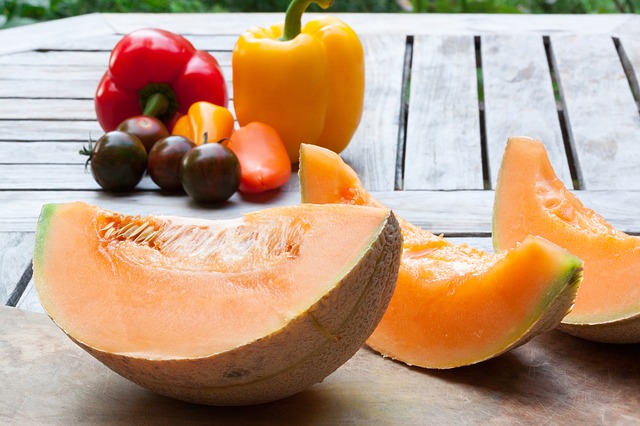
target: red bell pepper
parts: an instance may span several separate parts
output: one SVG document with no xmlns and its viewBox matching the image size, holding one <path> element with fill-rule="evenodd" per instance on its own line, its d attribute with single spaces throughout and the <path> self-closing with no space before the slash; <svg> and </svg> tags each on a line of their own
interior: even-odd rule
<svg viewBox="0 0 640 426">
<path fill-rule="evenodd" d="M 110 131 L 116 128 L 124 119 L 141 114 L 154 116 L 166 123 L 174 122 L 176 114 L 186 114 L 190 105 L 198 101 L 207 101 L 224 107 L 228 107 L 228 92 L 222 71 L 216 59 L 207 52 L 195 49 L 193 45 L 182 36 L 161 29 L 143 29 L 132 32 L 121 39 L 112 51 L 109 66 L 98 86 L 95 98 L 95 107 L 98 120 L 103 130 Z"/>
</svg>

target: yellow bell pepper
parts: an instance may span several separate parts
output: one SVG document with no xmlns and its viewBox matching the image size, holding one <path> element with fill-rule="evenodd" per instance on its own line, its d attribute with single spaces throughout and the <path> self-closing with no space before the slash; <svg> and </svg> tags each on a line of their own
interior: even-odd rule
<svg viewBox="0 0 640 426">
<path fill-rule="evenodd" d="M 300 143 L 319 145 L 337 152 L 342 151 L 350 141 L 358 126 L 362 115 L 364 92 L 364 56 L 362 46 L 355 32 L 338 18 L 328 16 L 309 21 L 301 30 L 301 16 L 312 1 L 325 9 L 333 4 L 333 0 L 293 0 L 289 6 L 284 23 L 265 28 L 254 27 L 245 32 L 237 41 L 232 58 L 234 105 L 236 116 L 241 127 L 253 121 L 265 123 L 275 128 L 285 144 L 291 163 L 298 163 Z"/>
<path fill-rule="evenodd" d="M 172 130 L 172 135 L 178 135 L 183 136 L 191 140 L 197 145 L 201 145 L 207 142 L 218 142 L 219 140 L 229 138 L 233 132 L 234 128 L 234 121 L 233 116 L 227 108 L 205 101 L 199 101 L 194 103 L 189 107 L 187 115 L 180 117 L 177 121 Z"/>
</svg>

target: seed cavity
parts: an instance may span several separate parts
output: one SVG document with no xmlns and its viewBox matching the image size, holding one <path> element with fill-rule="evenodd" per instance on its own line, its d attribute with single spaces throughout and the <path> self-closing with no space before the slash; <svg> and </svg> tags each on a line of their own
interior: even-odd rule
<svg viewBox="0 0 640 426">
<path fill-rule="evenodd" d="M 123 241 L 128 240 L 136 243 L 149 245 L 151 247 L 158 248 L 159 244 L 157 237 L 159 233 L 158 225 L 138 216 L 127 216 L 110 214 L 106 214 L 99 218 L 100 227 L 99 230 L 100 237 L 105 240 L 114 241 L 112 240 Z"/>
</svg>

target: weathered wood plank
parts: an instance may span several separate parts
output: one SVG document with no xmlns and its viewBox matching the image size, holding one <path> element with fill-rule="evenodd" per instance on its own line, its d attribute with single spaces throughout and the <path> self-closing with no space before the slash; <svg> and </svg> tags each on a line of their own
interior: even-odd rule
<svg viewBox="0 0 640 426">
<path fill-rule="evenodd" d="M 638 109 L 640 112 L 640 34 L 636 39 L 628 36 L 621 37 L 619 40 L 621 57 L 624 66 L 629 68 L 627 73 L 631 88 L 635 94 L 635 98 Z M 637 19 L 640 27 L 640 15 Z"/>
<path fill-rule="evenodd" d="M 194 203 L 185 195 L 165 195 L 157 191 L 136 191 L 118 196 L 101 191 L 24 191 L 0 191 L 0 232 L 33 232 L 42 206 L 46 203 L 71 202 L 80 200 L 109 209 L 131 214 L 161 214 L 216 219 L 237 217 L 243 213 L 274 206 L 291 205 L 300 203 L 299 193 L 291 191 L 275 191 L 255 196 L 236 194 L 226 203 L 220 206 L 201 206 Z M 473 236 L 488 237 L 491 231 L 493 200 L 494 191 L 385 191 L 371 193 L 374 197 L 393 209 L 396 214 L 415 224 L 438 234 L 443 233 L 447 236 Z M 575 191 L 585 205 L 599 213 L 615 227 L 625 232 L 640 234 L 640 218 L 636 212 L 640 210 L 640 191 Z M 92 180 L 88 174 L 85 179 Z"/>
<path fill-rule="evenodd" d="M 332 13 L 330 9 L 326 12 L 341 18 L 360 34 L 456 34 L 476 35 L 492 33 L 576 33 L 581 34 L 610 33 L 629 20 L 628 16 L 612 14 L 595 15 L 516 15 L 456 14 L 398 14 Z M 284 19 L 284 13 L 230 13 L 222 15 L 216 14 L 101 14 L 110 23 L 118 34 L 125 34 L 137 28 L 153 26 L 184 34 L 197 35 L 235 35 L 252 26 L 268 26 Z M 319 13 L 305 14 L 305 20 L 317 17 Z"/>
<path fill-rule="evenodd" d="M 94 140 L 104 133 L 96 121 L 32 120 L 22 120 L 18 122 L 10 120 L 0 120 L 0 141 L 86 141 L 91 136 Z"/>
<path fill-rule="evenodd" d="M 121 39 L 124 34 L 113 34 L 103 36 L 86 38 L 60 42 L 53 40 L 41 44 L 40 49 L 44 50 L 61 51 L 97 51 L 110 52 Z M 218 52 L 227 51 L 231 51 L 235 45 L 238 35 L 192 35 L 186 34 L 185 37 L 198 49 L 212 51 L 217 58 Z"/>
<path fill-rule="evenodd" d="M 421 36 L 414 39 L 405 151 L 404 190 L 429 189 L 483 189 L 482 159 L 474 39 L 469 36 Z"/>
<path fill-rule="evenodd" d="M 93 99 L 57 99 L 54 101 L 47 99 L 19 98 L 4 102 L 0 102 L 0 120 L 16 120 L 17 125 L 19 121 L 26 120 L 50 120 L 81 121 L 96 120 L 96 116 L 95 107 Z M 234 107 L 233 100 L 230 100 L 228 106 L 229 110 L 234 114 Z M 39 135 L 46 138 L 46 134 Z"/>
<path fill-rule="evenodd" d="M 41 304 L 39 299 L 35 288 L 35 284 L 33 278 L 29 282 L 22 296 L 17 303 L 16 308 L 28 311 L 34 312 L 45 313 L 45 311 Z"/>
<path fill-rule="evenodd" d="M 78 66 L 38 65 L 34 66 L 22 65 L 3 65 L 0 69 L 0 80 L 11 80 L 9 81 L 23 80 L 74 81 L 86 80 L 93 81 L 96 87 L 101 78 L 102 78 L 107 67 L 99 66 Z M 232 74 L 230 64 L 225 66 L 221 66 L 223 74 L 226 78 L 230 78 Z"/>
<path fill-rule="evenodd" d="M 402 95 L 402 85 L 406 40 L 404 36 L 369 35 L 361 38 L 365 52 L 365 92 L 364 109 L 360 125 L 348 147 L 344 150 L 343 157 L 356 171 L 367 189 L 375 191 L 394 190 L 399 125 L 400 107 Z"/>
<path fill-rule="evenodd" d="M 84 145 L 88 147 L 88 136 L 86 142 L 58 142 L 54 141 L 44 142 L 4 142 L 0 141 L 0 164 L 84 164 L 88 158 L 79 154 Z"/>
<path fill-rule="evenodd" d="M 113 29 L 100 14 L 92 14 L 69 18 L 62 20 L 57 20 L 35 24 L 33 24 L 38 26 L 27 26 L 5 29 L 0 32 L 0 55 L 14 52 L 25 51 L 36 49 L 45 43 L 49 43 L 53 40 L 60 42 L 105 35 L 109 34 L 113 34 Z"/>
<path fill-rule="evenodd" d="M 84 167 L 83 163 L 77 163 L 75 164 L 0 164 L 0 190 L 20 190 L 24 189 L 33 190 L 97 190 L 101 189 L 99 185 L 94 180 L 89 170 Z M 142 180 L 136 187 L 139 190 L 157 190 L 159 189 L 151 180 L 149 176 L 144 176 Z"/>
<path fill-rule="evenodd" d="M 93 99 L 59 99 L 54 102 L 49 99 L 11 99 L 13 100 L 0 102 L 0 120 L 76 120 L 83 121 L 96 119 L 95 109 Z"/>
<path fill-rule="evenodd" d="M 610 33 L 621 37 L 629 37 L 640 38 L 640 16 L 628 14 L 626 20 L 620 23 L 617 27 L 612 29 Z"/>
<path fill-rule="evenodd" d="M 640 116 L 612 38 L 608 36 L 553 35 L 551 39 L 554 62 L 559 76 L 560 88 L 566 107 L 565 109 L 571 142 L 577 158 L 579 177 L 584 189 L 640 189 Z"/>
<path fill-rule="evenodd" d="M 440 371 L 411 368 L 363 348 L 343 366 L 320 383 L 296 395 L 273 403 L 244 407 L 198 406 L 159 396 L 141 388 L 114 373 L 74 344 L 44 315 L 13 308 L 0 308 L 0 362 L 3 373 L 10 377 L 0 389 L 0 422 L 7 424 L 74 424 L 80 422 L 94 424 L 121 422 L 133 419 L 138 423 L 160 425 L 183 423 L 205 423 L 236 424 L 278 425 L 283 424 L 406 424 L 565 424 L 635 424 L 639 422 L 640 394 L 636 391 L 640 385 L 639 345 L 603 345 L 575 338 L 557 331 L 544 334 L 502 356 L 470 367 Z"/>
<path fill-rule="evenodd" d="M 104 51 L 99 52 L 89 51 L 27 51 L 0 56 L 0 64 L 4 65 L 23 66 L 61 66 L 66 67 L 70 66 L 75 67 L 103 67 L 104 70 L 108 65 L 110 52 Z"/>
<path fill-rule="evenodd" d="M 0 99 L 5 98 L 23 98 L 46 99 L 93 99 L 101 76 L 97 79 L 80 80 L 76 81 L 70 78 L 63 78 L 58 80 L 48 79 L 46 74 L 39 71 L 34 72 L 41 74 L 39 79 L 34 80 L 18 79 L 0 80 Z M 224 75 L 230 99 L 233 97 L 233 89 L 231 81 L 231 73 L 229 69 Z"/>
<path fill-rule="evenodd" d="M 546 54 L 542 37 L 538 35 L 488 35 L 481 38 L 482 61 L 487 148 L 490 182 L 495 189 L 497 176 L 507 139 L 512 136 L 527 136 L 537 138 L 544 142 L 556 173 L 567 187 L 573 188 L 567 156 L 565 150 Z"/>
<path fill-rule="evenodd" d="M 0 232 L 0 304 L 5 305 L 11 296 L 27 268 L 30 264 L 33 252 L 33 246 L 35 241 L 33 233 L 15 232 Z M 3 202 L 3 210 L 9 206 Z"/>
<path fill-rule="evenodd" d="M 0 80 L 0 98 L 12 99 L 19 98 L 54 99 L 63 99 L 67 98 L 74 99 L 93 99 L 98 84 L 98 80 L 82 80 L 78 81 L 66 80 L 52 80 L 45 79 L 41 80 Z M 12 101 L 2 100 L 3 103 Z"/>
<path fill-rule="evenodd" d="M 52 66 L 75 67 L 81 68 L 86 67 L 90 68 L 99 67 L 104 71 L 108 67 L 110 54 L 110 51 L 30 51 L 4 55 L 0 56 L 0 65 L 25 66 L 44 66 L 48 67 Z M 221 66 L 230 67 L 232 53 L 228 51 L 212 53 Z"/>
<path fill-rule="evenodd" d="M 164 195 L 158 191 L 136 191 L 119 195 L 110 194 L 102 191 L 0 191 L 0 232 L 34 232 L 37 221 L 43 204 L 82 201 L 96 205 L 104 208 L 129 214 L 152 215 L 172 215 L 210 219 L 225 219 L 237 217 L 245 213 L 271 207 L 297 204 L 301 201 L 297 192 L 291 192 L 271 191 L 267 193 L 248 195 L 237 193 L 227 202 L 220 205 L 209 206 L 196 204 L 188 196 L 181 194 Z M 92 180 L 92 176 L 88 175 L 84 179 Z"/>
</svg>

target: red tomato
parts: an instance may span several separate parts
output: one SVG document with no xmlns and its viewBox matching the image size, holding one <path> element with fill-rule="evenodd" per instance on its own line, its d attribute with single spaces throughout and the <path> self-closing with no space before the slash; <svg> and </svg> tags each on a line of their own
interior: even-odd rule
<svg viewBox="0 0 640 426">
<path fill-rule="evenodd" d="M 228 141 L 222 143 L 234 152 L 238 158 L 241 166 L 241 181 L 239 190 L 246 193 L 256 193 L 278 188 L 288 182 L 291 174 L 291 163 L 283 141 L 273 127 L 259 122 L 252 122 L 240 128 L 233 133 Z"/>
</svg>

